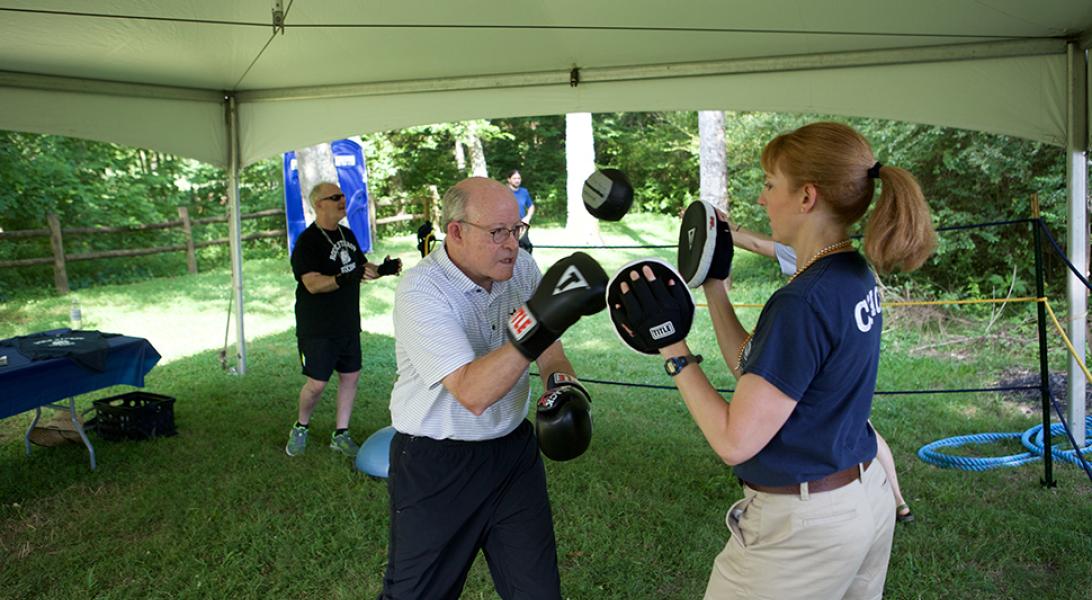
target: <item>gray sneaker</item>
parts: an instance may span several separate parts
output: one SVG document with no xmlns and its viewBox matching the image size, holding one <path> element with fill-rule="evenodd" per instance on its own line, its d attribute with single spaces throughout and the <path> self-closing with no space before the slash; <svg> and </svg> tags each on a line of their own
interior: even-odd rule
<svg viewBox="0 0 1092 600">
<path fill-rule="evenodd" d="M 308 428 L 296 426 L 293 426 L 290 432 L 290 436 L 284 452 L 289 456 L 297 456 L 303 454 L 306 447 L 308 436 Z"/>
<path fill-rule="evenodd" d="M 355 457 L 360 447 L 353 441 L 348 432 L 345 433 L 338 435 L 336 433 L 332 435 L 331 439 L 330 448 L 335 450 L 350 457 Z"/>
</svg>

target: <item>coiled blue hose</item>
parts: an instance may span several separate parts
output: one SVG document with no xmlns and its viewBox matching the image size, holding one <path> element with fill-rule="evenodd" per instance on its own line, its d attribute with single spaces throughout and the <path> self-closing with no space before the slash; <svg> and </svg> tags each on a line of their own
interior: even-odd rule
<svg viewBox="0 0 1092 600">
<path fill-rule="evenodd" d="M 1040 460 L 1044 453 L 1042 425 L 1038 424 L 1022 433 L 987 433 L 956 436 L 935 441 L 920 448 L 917 455 L 923 462 L 944 468 L 953 468 L 971 471 L 983 471 L 997 468 L 1019 466 Z M 960 446 L 970 443 L 983 444 L 1011 438 L 1019 438 L 1028 452 L 1004 456 L 984 457 L 957 456 L 939 452 L 939 448 Z M 1063 450 L 1052 445 L 1052 455 L 1058 460 L 1080 465 L 1076 449 Z M 1081 452 L 1087 460 L 1092 459 L 1092 416 L 1087 416 L 1086 421 L 1086 443 Z M 1054 423 L 1051 427 L 1051 435 L 1063 434 L 1064 428 L 1061 423 Z"/>
<path fill-rule="evenodd" d="M 1043 426 L 1039 424 L 1029 429 L 1020 437 L 1025 448 L 1039 456 L 1044 455 Z M 1079 465 L 1076 449 L 1063 450 L 1052 444 L 1052 455 L 1057 459 Z M 1092 434 L 1088 433 L 1092 430 L 1092 415 L 1086 417 L 1086 445 L 1081 449 L 1081 453 L 1086 456 L 1086 460 L 1092 459 Z M 1061 423 L 1052 423 L 1050 430 L 1052 436 L 1063 434 L 1065 430 Z"/>
</svg>

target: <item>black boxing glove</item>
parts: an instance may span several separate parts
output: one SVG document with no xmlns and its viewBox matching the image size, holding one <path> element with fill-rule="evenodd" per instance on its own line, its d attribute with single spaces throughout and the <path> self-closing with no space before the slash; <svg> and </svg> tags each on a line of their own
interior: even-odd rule
<svg viewBox="0 0 1092 600">
<path fill-rule="evenodd" d="M 526 358 L 533 361 L 581 317 L 597 313 L 606 306 L 604 295 L 607 277 L 601 266 L 590 256 L 581 251 L 560 260 L 548 269 L 531 298 L 509 317 L 507 332 L 509 339 Z"/>
<path fill-rule="evenodd" d="M 634 189 L 623 172 L 617 169 L 605 168 L 594 172 L 587 178 L 582 189 L 582 198 L 588 212 L 597 219 L 611 221 L 619 221 L 628 211 L 632 205 L 634 197 Z"/>
<path fill-rule="evenodd" d="M 566 386 L 575 386 L 590 400 L 590 395 L 587 390 L 574 375 L 561 372 L 553 372 L 547 379 L 545 387 L 547 391 L 554 390 Z"/>
<path fill-rule="evenodd" d="M 395 275 L 399 274 L 402 268 L 402 264 L 401 259 L 393 259 L 388 255 L 384 260 L 377 268 L 378 276 L 384 276 Z"/>
<path fill-rule="evenodd" d="M 684 212 L 680 226 L 677 261 L 679 273 L 690 288 L 700 287 L 707 279 L 727 279 L 730 275 L 734 249 L 731 230 L 727 222 L 719 219 L 715 207 L 710 203 L 698 200 L 690 204 Z"/>
<path fill-rule="evenodd" d="M 537 404 L 535 425 L 536 435 L 540 448 L 544 455 L 555 461 L 564 461 L 576 458 L 583 454 L 590 445 L 592 434 L 592 421 L 590 413 L 590 397 L 587 392 L 574 376 L 558 372 L 550 375 L 547 380 L 546 391 L 540 398 Z"/>
<path fill-rule="evenodd" d="M 660 348 L 685 339 L 692 325 L 695 309 L 695 305 L 690 292 L 679 274 L 666 263 L 658 259 L 645 259 L 632 262 L 622 267 L 608 284 L 607 299 L 610 309 L 610 316 L 620 339 L 632 349 L 642 354 L 656 354 Z M 652 269 L 655 281 L 649 281 L 643 272 L 645 265 Z M 624 293 L 620 290 L 623 281 L 629 289 Z M 632 273 L 638 273 L 637 279 L 632 279 Z"/>
</svg>

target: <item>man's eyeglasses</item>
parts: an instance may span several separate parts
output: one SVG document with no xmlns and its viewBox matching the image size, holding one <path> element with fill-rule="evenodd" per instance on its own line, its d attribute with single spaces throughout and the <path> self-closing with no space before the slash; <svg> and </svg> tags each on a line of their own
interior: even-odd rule
<svg viewBox="0 0 1092 600">
<path fill-rule="evenodd" d="M 469 225 L 489 233 L 494 243 L 499 244 L 505 242 L 510 235 L 519 240 L 529 229 L 531 225 L 521 222 L 509 229 L 503 227 L 490 229 L 480 225 L 466 221 L 459 220 L 459 223 Z"/>
<path fill-rule="evenodd" d="M 328 200 L 336 202 L 339 202 L 346 197 L 343 193 L 336 193 L 331 195 L 319 198 L 319 200 Z"/>
</svg>

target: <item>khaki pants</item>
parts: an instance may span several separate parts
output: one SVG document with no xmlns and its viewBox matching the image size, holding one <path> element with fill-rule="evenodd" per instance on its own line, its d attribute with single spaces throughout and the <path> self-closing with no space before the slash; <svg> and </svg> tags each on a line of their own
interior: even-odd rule
<svg viewBox="0 0 1092 600">
<path fill-rule="evenodd" d="M 895 523 L 895 503 L 888 483 L 879 461 L 873 460 L 861 481 L 854 481 L 838 489 L 822 493 L 774 494 L 759 492 L 744 486 L 745 497 L 729 508 L 726 520 L 731 536 L 723 551 L 715 559 L 705 595 L 706 600 L 739 599 L 867 599 L 882 598 Z"/>
</svg>

